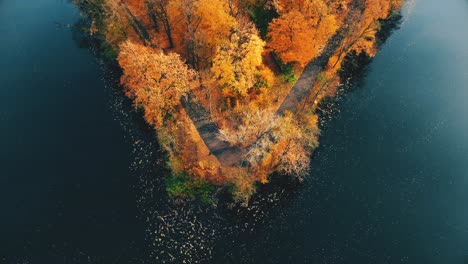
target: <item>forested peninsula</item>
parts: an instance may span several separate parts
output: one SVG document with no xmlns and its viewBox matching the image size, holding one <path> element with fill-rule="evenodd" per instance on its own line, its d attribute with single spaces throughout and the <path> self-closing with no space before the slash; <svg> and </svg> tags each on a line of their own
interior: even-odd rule
<svg viewBox="0 0 468 264">
<path fill-rule="evenodd" d="M 266 184 L 274 173 L 300 179 L 306 177 L 310 164 L 310 157 L 319 144 L 318 107 L 323 99 L 333 96 L 346 77 L 343 71 L 353 67 L 362 59 L 374 57 L 383 38 L 378 36 L 397 18 L 402 4 L 401 0 L 74 0 L 89 22 L 86 30 L 93 39 L 98 41 L 102 55 L 110 62 L 118 64 L 122 71 L 120 82 L 126 95 L 133 100 L 135 108 L 143 114 L 146 122 L 155 129 L 159 143 L 167 155 L 167 165 L 173 173 L 166 180 L 168 194 L 175 196 L 196 197 L 209 202 L 216 189 L 223 188 L 229 191 L 234 199 L 246 204 L 259 184 Z"/>
</svg>

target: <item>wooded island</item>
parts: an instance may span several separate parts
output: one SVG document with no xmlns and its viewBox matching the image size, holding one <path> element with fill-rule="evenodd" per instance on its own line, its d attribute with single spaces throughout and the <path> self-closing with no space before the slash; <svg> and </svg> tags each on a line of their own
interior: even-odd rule
<svg viewBox="0 0 468 264">
<path fill-rule="evenodd" d="M 402 0 L 74 0 L 88 18 L 90 35 L 100 40 L 103 54 L 120 65 L 122 72 L 121 82 L 127 96 L 133 100 L 135 107 L 143 113 L 146 121 L 156 129 L 159 142 L 168 155 L 167 164 L 173 174 L 167 177 L 167 190 L 172 195 L 198 197 L 208 202 L 217 185 L 228 188 L 237 200 L 246 203 L 258 184 L 268 183 L 270 175 L 276 173 L 302 178 L 307 175 L 310 164 L 310 156 L 318 145 L 319 130 L 316 109 L 322 99 L 333 95 L 343 81 L 338 74 L 358 56 L 374 57 L 380 44 L 378 36 L 387 21 L 399 15 Z"/>
</svg>

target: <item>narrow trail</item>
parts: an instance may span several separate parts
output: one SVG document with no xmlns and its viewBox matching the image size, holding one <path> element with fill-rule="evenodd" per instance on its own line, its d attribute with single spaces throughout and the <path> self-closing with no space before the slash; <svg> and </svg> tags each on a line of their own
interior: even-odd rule
<svg viewBox="0 0 468 264">
<path fill-rule="evenodd" d="M 219 133 L 219 129 L 216 124 L 212 121 L 210 112 L 205 109 L 193 92 L 189 92 L 186 97 L 182 97 L 181 100 L 182 104 L 204 142 L 212 154 L 216 156 L 221 163 L 226 166 L 233 166 L 238 165 L 245 150 L 240 148 L 231 146 L 228 142 L 222 140 L 218 137 Z"/>
<path fill-rule="evenodd" d="M 326 66 L 330 58 L 335 52 L 340 45 L 346 35 L 347 29 L 343 27 L 336 32 L 329 40 L 326 46 L 323 51 L 319 56 L 308 63 L 304 69 L 299 79 L 294 85 L 283 101 L 275 114 L 276 115 L 282 115 L 286 111 L 296 112 L 297 108 L 302 101 L 309 96 L 312 91 L 318 75 Z"/>
</svg>

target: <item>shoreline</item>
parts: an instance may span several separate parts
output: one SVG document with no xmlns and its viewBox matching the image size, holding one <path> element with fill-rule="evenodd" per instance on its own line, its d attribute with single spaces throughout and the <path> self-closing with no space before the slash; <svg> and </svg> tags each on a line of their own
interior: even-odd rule
<svg viewBox="0 0 468 264">
<path fill-rule="evenodd" d="M 314 59 L 318 61 L 323 61 L 323 67 L 319 67 L 316 74 L 314 74 L 315 77 L 313 83 L 314 83 L 314 87 L 310 89 L 306 89 L 309 95 L 297 96 L 302 100 L 297 100 L 296 99 L 297 103 L 292 105 L 299 108 L 302 104 L 305 109 L 305 106 L 308 102 L 308 97 L 312 95 L 318 82 L 322 82 L 319 78 L 322 73 L 324 68 L 329 64 L 331 59 L 338 50 L 340 43 L 336 44 L 333 45 L 337 45 L 337 48 L 333 49 L 333 52 L 327 49 L 324 50 L 321 55 Z M 328 82 L 320 88 L 315 95 L 312 102 L 312 106 L 308 107 L 312 109 L 319 108 L 321 111 L 320 105 L 322 105 L 324 101 L 321 101 L 326 98 L 325 102 L 326 101 L 331 99 L 333 102 L 336 92 L 332 92 L 331 94 L 326 94 L 331 92 L 329 90 L 336 90 L 340 83 L 336 84 L 336 86 L 328 86 Z M 91 41 L 94 42 L 97 48 L 95 52 L 99 56 L 103 56 L 104 60 L 114 69 L 118 69 L 121 74 L 122 71 L 118 64 L 115 60 L 109 59 L 106 55 L 106 42 L 99 38 L 99 34 L 95 36 L 90 36 Z M 314 65 L 314 60 L 307 65 L 301 73 L 301 75 L 296 82 L 291 90 L 288 94 L 288 96 L 295 94 L 294 87 L 298 87 L 298 83 L 305 75 L 309 73 L 308 70 L 309 65 Z M 223 186 L 224 184 L 219 185 L 215 184 L 217 191 L 211 195 L 217 195 L 220 191 L 223 192 L 223 190 L 228 190 L 230 186 Z M 344 64 L 346 59 L 348 59 L 348 51 L 342 60 L 339 64 L 340 57 L 334 66 L 338 65 L 339 67 Z M 343 78 L 343 71 L 333 74 L 332 78 Z M 279 113 L 284 113 L 284 108 L 283 104 L 286 102 L 288 97 L 286 97 L 284 102 L 280 106 L 278 110 Z M 395 21 L 393 21 L 391 16 L 387 19 L 382 21 L 386 22 L 391 21 L 395 27 Z M 210 148 L 210 153 L 216 154 L 222 154 L 226 152 L 222 150 L 219 152 L 212 151 Z M 388 36 L 391 32 L 393 28 L 386 27 L 386 23 L 382 28 L 383 28 L 389 31 Z M 197 128 L 201 136 L 202 134 L 200 128 L 205 127 L 205 123 L 204 125 Z M 190 194 L 188 196 L 192 198 L 197 198 L 198 195 Z M 208 137 L 213 138 L 212 132 L 208 132 Z M 314 151 L 311 151 L 310 156 L 310 160 L 312 160 Z M 322 122 L 322 117 L 319 117 L 319 125 L 321 125 L 323 121 Z M 358 68 L 364 67 L 366 65 L 354 65 Z M 240 152 L 234 150 L 233 148 L 234 152 L 239 154 L 235 154 L 240 157 Z M 268 174 L 268 178 L 275 176 L 271 176 L 278 173 Z M 343 29 L 339 29 L 336 34 L 340 34 Z M 192 122 L 196 125 L 197 121 L 192 118 Z M 329 53 L 328 59 L 322 57 Z M 334 36 L 328 41 L 335 41 Z M 322 95 L 322 89 L 325 90 L 325 95 Z M 375 35 L 377 36 L 381 31 L 377 31 Z M 319 115 L 323 114 L 322 111 L 317 112 Z M 380 45 L 386 40 L 383 40 L 378 44 Z M 171 162 L 170 158 L 166 158 L 168 162 Z M 159 134 L 160 131 L 156 130 L 156 134 Z M 176 182 L 176 184 L 181 184 L 180 182 Z M 193 191 L 187 190 L 188 193 Z M 351 71 L 355 71 L 356 69 L 352 69 Z M 161 146 L 162 150 L 165 147 Z M 212 188 L 207 185 L 207 188 Z M 174 178 L 172 176 L 169 180 Z M 364 57 L 366 56 L 364 51 Z M 299 101 L 303 101 L 300 104 Z M 197 191 L 193 192 L 197 194 Z M 90 27 L 92 24 L 90 22 Z M 370 59 L 369 60 L 367 63 L 369 63 Z M 206 144 L 205 137 L 204 139 Z M 183 196 L 187 195 L 187 193 L 184 195 Z M 166 179 L 166 183 L 168 183 L 167 181 Z M 355 55 L 358 57 L 360 56 Z M 369 58 L 371 57 L 367 56 Z M 216 200 L 218 199 L 214 198 Z M 347 36 L 342 36 L 345 37 Z M 190 112 L 189 115 L 190 117 Z M 227 148 L 222 148 L 225 149 Z M 187 176 L 190 177 L 192 176 Z M 181 183 L 184 184 L 186 183 Z M 208 191 L 211 192 L 213 191 Z M 184 193 L 179 193 L 182 194 Z"/>
</svg>

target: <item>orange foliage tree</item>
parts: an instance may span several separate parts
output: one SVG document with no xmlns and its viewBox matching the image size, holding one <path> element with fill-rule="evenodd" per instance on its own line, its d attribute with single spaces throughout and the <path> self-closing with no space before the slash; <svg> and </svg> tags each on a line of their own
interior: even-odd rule
<svg viewBox="0 0 468 264">
<path fill-rule="evenodd" d="M 229 13 L 229 8 L 226 2 L 222 0 L 174 0 L 169 3 L 168 7 L 168 11 L 170 15 L 170 21 L 173 32 L 175 51 L 184 56 L 191 65 L 197 69 L 203 69 L 209 66 L 214 55 L 216 48 L 221 42 L 227 38 L 231 29 L 236 23 L 235 19 Z"/>
<path fill-rule="evenodd" d="M 173 112 L 176 106 L 180 105 L 180 98 L 184 93 L 188 92 L 193 82 L 196 78 L 196 73 L 187 67 L 177 54 L 173 53 L 165 54 L 159 50 L 155 50 L 145 46 L 127 41 L 120 45 L 121 50 L 117 60 L 124 72 L 120 82 L 127 88 L 127 95 L 134 99 L 135 106 L 143 108 L 145 112 L 145 118 L 149 124 L 159 127 L 163 124 L 164 119 L 168 114 Z"/>
<path fill-rule="evenodd" d="M 274 5 L 281 17 L 275 19 L 270 23 L 268 37 L 269 38 L 268 47 L 277 53 L 285 63 L 296 62 L 303 66 L 309 61 L 319 55 L 328 40 L 337 29 L 338 27 L 335 16 L 328 7 L 329 3 L 323 0 L 280 0 L 274 1 Z"/>
</svg>

